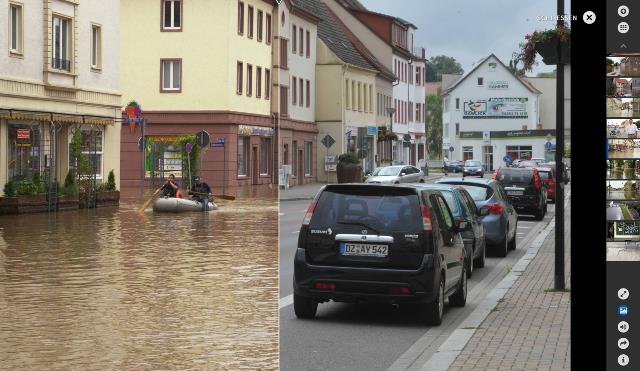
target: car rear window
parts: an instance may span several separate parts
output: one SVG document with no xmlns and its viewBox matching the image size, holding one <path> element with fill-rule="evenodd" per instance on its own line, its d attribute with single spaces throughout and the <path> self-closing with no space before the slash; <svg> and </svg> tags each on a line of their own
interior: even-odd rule
<svg viewBox="0 0 640 371">
<path fill-rule="evenodd" d="M 504 168 L 499 170 L 496 180 L 504 184 L 512 185 L 510 184 L 528 185 L 533 183 L 533 170 L 523 169 L 512 169 Z"/>
<path fill-rule="evenodd" d="M 550 171 L 544 171 L 538 170 L 538 173 L 541 179 L 544 180 L 549 179 L 550 177 Z"/>
<path fill-rule="evenodd" d="M 470 195 L 474 201 L 484 201 L 490 198 L 493 194 L 493 190 L 489 186 L 477 185 L 465 183 L 457 183 L 453 182 L 449 183 L 441 183 L 444 184 L 453 184 L 462 186 Z"/>
<path fill-rule="evenodd" d="M 481 166 L 481 163 L 478 161 L 466 161 L 465 166 L 472 167 L 477 167 Z"/>
<path fill-rule="evenodd" d="M 349 188 L 325 190 L 320 196 L 310 223 L 310 228 L 324 228 L 345 225 L 349 223 L 362 223 L 377 230 L 381 233 L 385 232 L 390 233 L 396 231 L 413 231 L 422 230 L 420 204 L 417 194 L 405 189 L 392 189 L 391 187 L 359 188 Z"/>
</svg>

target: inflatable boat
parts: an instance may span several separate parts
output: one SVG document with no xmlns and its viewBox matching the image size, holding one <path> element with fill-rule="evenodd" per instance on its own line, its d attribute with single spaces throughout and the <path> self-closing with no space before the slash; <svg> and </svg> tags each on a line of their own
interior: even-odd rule
<svg viewBox="0 0 640 371">
<path fill-rule="evenodd" d="M 206 210 L 203 210 L 203 203 L 186 199 L 166 197 L 162 197 L 157 199 L 153 205 L 153 212 L 170 212 L 209 211 L 215 210 L 219 207 L 213 202 L 208 202 L 208 205 L 206 206 Z"/>
</svg>

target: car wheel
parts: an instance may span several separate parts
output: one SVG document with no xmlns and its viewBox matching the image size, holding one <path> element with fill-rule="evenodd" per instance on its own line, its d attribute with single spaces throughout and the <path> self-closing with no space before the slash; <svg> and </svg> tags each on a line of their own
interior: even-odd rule
<svg viewBox="0 0 640 371">
<path fill-rule="evenodd" d="M 466 303 L 467 291 L 467 278 L 466 269 L 463 269 L 461 278 L 459 286 L 457 290 L 453 295 L 449 296 L 449 302 L 452 306 L 459 307 L 464 307 Z"/>
<path fill-rule="evenodd" d="M 438 294 L 435 301 L 426 305 L 423 312 L 424 318 L 424 322 L 429 325 L 435 326 L 439 326 L 442 322 L 443 315 L 444 309 L 444 277 L 441 277 Z"/>
<path fill-rule="evenodd" d="M 543 219 L 544 217 L 544 209 L 540 208 L 542 209 L 537 210 L 536 214 L 535 215 L 535 220 L 539 221 Z"/>
<path fill-rule="evenodd" d="M 304 297 L 294 294 L 293 300 L 294 308 L 295 315 L 299 318 L 304 319 L 311 319 L 315 317 L 317 310 L 318 302 L 311 298 Z"/>
<path fill-rule="evenodd" d="M 508 248 L 508 226 L 507 226 L 504 239 L 498 245 L 494 246 L 495 252 L 497 257 L 505 257 L 507 256 Z"/>
<path fill-rule="evenodd" d="M 509 241 L 508 248 L 510 250 L 514 250 L 516 249 L 517 237 L 517 223 L 516 221 L 513 238 Z"/>
<path fill-rule="evenodd" d="M 486 242 L 484 246 L 483 245 L 481 256 L 474 260 L 474 265 L 478 267 L 479 268 L 483 268 L 485 265 L 486 247 Z"/>
<path fill-rule="evenodd" d="M 425 183 L 424 179 L 420 179 L 419 183 Z"/>
</svg>

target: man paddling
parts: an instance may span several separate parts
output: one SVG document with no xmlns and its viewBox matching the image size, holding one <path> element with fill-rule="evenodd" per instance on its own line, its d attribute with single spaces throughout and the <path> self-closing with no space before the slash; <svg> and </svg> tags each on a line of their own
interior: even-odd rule
<svg viewBox="0 0 640 371">
<path fill-rule="evenodd" d="M 211 195 L 211 190 L 209 186 L 206 182 L 202 182 L 199 176 L 194 176 L 194 182 L 192 185 L 190 194 L 192 194 L 192 200 L 199 202 L 208 202 Z"/>
<path fill-rule="evenodd" d="M 175 180 L 175 176 L 172 174 L 170 174 L 167 180 L 163 186 L 162 187 L 163 195 L 166 197 L 170 197 L 174 198 L 177 197 L 177 193 L 179 193 L 179 187 L 176 181 Z"/>
</svg>

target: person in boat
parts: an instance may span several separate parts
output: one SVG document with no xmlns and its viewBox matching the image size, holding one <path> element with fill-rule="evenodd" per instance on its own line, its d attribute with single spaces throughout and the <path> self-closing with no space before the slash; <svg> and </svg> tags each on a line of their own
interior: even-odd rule
<svg viewBox="0 0 640 371">
<path fill-rule="evenodd" d="M 179 193 L 180 193 L 178 184 L 175 179 L 175 176 L 172 174 L 170 174 L 167 180 L 163 186 L 162 189 L 164 198 L 165 197 L 170 197 L 174 198 L 179 197 Z"/>
<path fill-rule="evenodd" d="M 190 194 L 192 195 L 192 201 L 203 202 L 205 201 L 208 202 L 209 198 L 211 195 L 211 190 L 209 185 L 205 182 L 203 182 L 199 176 L 194 176 L 194 182 L 192 185 Z"/>
</svg>

